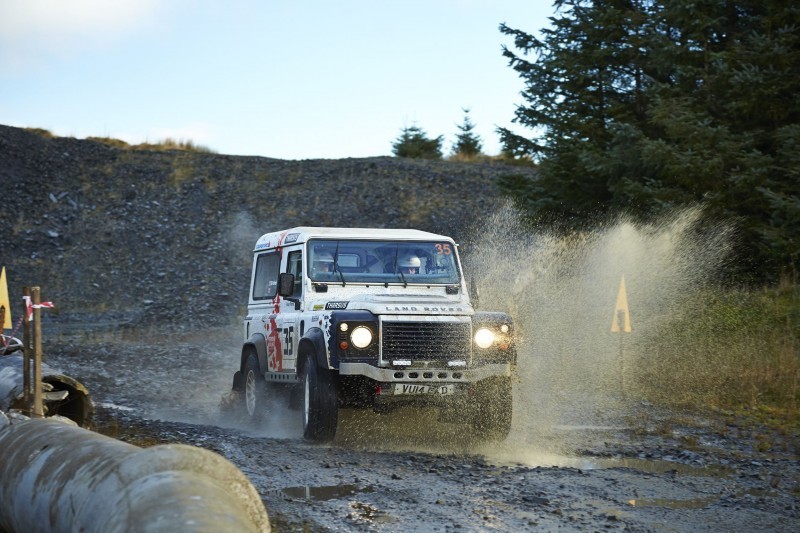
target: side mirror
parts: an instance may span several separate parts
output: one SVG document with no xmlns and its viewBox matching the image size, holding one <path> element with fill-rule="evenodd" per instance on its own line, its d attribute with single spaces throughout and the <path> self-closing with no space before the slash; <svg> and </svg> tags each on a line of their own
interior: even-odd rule
<svg viewBox="0 0 800 533">
<path fill-rule="evenodd" d="M 278 293 L 280 297 L 287 298 L 291 297 L 294 291 L 294 275 L 290 273 L 280 273 L 278 283 Z"/>
<path fill-rule="evenodd" d="M 473 308 L 477 309 L 479 305 L 480 297 L 479 291 L 474 276 L 471 276 L 469 281 L 468 290 L 469 295 Z"/>
</svg>

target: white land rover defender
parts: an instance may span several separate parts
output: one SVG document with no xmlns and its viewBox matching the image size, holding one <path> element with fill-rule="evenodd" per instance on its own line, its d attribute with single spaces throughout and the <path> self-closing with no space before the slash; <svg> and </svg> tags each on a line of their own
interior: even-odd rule
<svg viewBox="0 0 800 533">
<path fill-rule="evenodd" d="M 246 418 L 261 419 L 267 406 L 266 395 L 287 392 L 302 407 L 304 435 L 308 440 L 327 441 L 335 437 L 339 408 L 370 408 L 380 411 L 406 405 L 439 406 L 444 420 L 470 423 L 481 438 L 502 439 L 509 433 L 512 415 L 512 379 L 516 364 L 513 323 L 506 313 L 476 311 L 470 301 L 454 241 L 448 237 L 415 230 L 359 229 L 300 227 L 264 235 L 256 242 L 240 367 L 234 378 L 234 390 L 240 393 Z"/>
</svg>

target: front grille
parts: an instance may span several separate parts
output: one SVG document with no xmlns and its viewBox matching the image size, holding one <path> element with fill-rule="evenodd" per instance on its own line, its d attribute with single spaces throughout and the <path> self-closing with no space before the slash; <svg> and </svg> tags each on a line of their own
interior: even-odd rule
<svg viewBox="0 0 800 533">
<path fill-rule="evenodd" d="M 382 326 L 382 357 L 385 362 L 394 359 L 429 360 L 469 360 L 471 344 L 471 325 L 467 322 L 393 322 L 383 321 Z"/>
</svg>

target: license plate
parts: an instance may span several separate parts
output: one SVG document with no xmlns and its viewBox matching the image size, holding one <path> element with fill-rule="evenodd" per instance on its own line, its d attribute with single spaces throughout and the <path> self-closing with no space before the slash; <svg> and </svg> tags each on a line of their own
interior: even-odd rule
<svg viewBox="0 0 800 533">
<path fill-rule="evenodd" d="M 399 384 L 395 384 L 394 389 L 394 395 L 450 395 L 454 394 L 454 384 L 438 385 Z"/>
</svg>

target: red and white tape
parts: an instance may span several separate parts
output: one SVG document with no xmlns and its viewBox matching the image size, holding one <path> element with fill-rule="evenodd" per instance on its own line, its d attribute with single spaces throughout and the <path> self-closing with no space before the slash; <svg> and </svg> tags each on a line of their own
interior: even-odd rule
<svg viewBox="0 0 800 533">
<path fill-rule="evenodd" d="M 33 304 L 30 296 L 23 296 L 24 301 L 25 301 L 28 314 L 28 321 L 33 320 L 33 310 L 37 308 L 54 308 L 54 304 L 51 302 L 41 302 L 38 304 Z"/>
</svg>

